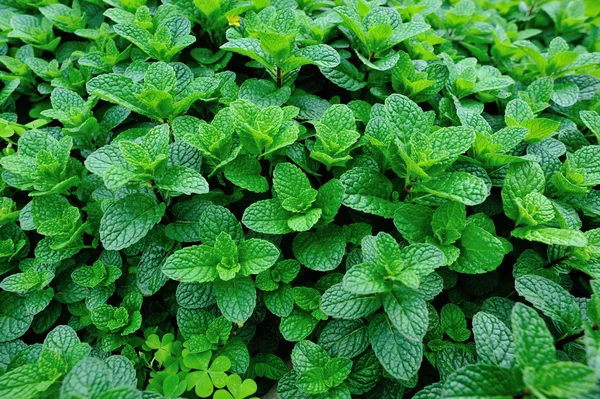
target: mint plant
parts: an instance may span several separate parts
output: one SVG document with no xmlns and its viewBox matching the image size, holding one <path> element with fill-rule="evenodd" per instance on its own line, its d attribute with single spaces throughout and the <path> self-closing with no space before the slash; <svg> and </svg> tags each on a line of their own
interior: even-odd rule
<svg viewBox="0 0 600 399">
<path fill-rule="evenodd" d="M 200 283 L 213 282 L 217 298 L 217 303 L 221 311 L 228 320 L 239 323 L 245 322 L 252 314 L 256 305 L 256 294 L 255 285 L 250 275 L 257 274 L 268 269 L 276 262 L 280 255 L 278 248 L 269 241 L 258 238 L 244 239 L 241 225 L 234 216 L 225 208 L 213 206 L 203 212 L 203 218 L 199 221 L 203 244 L 182 249 L 176 252 L 166 260 L 162 270 L 167 277 L 185 282 L 196 282 Z"/>
<path fill-rule="evenodd" d="M 246 209 L 242 221 L 248 228 L 261 233 L 272 234 L 282 234 L 293 231 L 308 231 L 319 222 L 323 224 L 330 223 L 340 207 L 343 193 L 343 189 L 338 180 L 332 179 L 317 190 L 312 188 L 309 180 L 301 169 L 289 163 L 282 163 L 276 167 L 273 177 L 273 187 L 278 197 L 273 199 L 258 201 Z"/>
<path fill-rule="evenodd" d="M 153 399 L 168 398 L 259 399 L 595 399 L 600 397 L 600 120 L 600 7 L 592 0 L 517 1 L 513 0 L 159 0 L 6 0 L 0 8 L 0 399 Z"/>
<path fill-rule="evenodd" d="M 391 50 L 401 42 L 428 30 L 431 26 L 422 22 L 409 22 L 403 23 L 401 16 L 394 8 L 378 7 L 378 3 L 364 4 L 349 2 L 347 6 L 336 7 L 334 10 L 343 20 L 339 27 L 354 49 L 359 60 L 371 69 L 382 71 L 388 70 L 394 66 L 398 60 L 400 54 Z"/>
<path fill-rule="evenodd" d="M 194 79 L 191 70 L 185 66 L 178 67 L 180 78 L 173 66 L 161 62 L 146 66 L 142 64 L 138 65 L 144 73 L 144 83 L 141 84 L 124 74 L 106 74 L 98 76 L 88 81 L 87 88 L 90 94 L 124 107 L 159 121 L 170 120 L 187 110 L 197 100 L 208 100 L 210 96 L 218 86 L 218 81 L 213 78 L 202 77 Z"/>
<path fill-rule="evenodd" d="M 330 46 L 326 44 L 315 44 L 299 47 L 297 41 L 298 23 L 295 11 L 289 8 L 278 10 L 274 7 L 268 7 L 257 13 L 251 10 L 245 13 L 243 31 L 241 32 L 231 27 L 227 32 L 228 42 L 220 47 L 225 50 L 234 52 L 250 58 L 267 71 L 276 82 L 279 88 L 285 84 L 292 83 L 301 67 L 307 65 L 315 65 L 322 68 L 334 68 L 340 63 L 340 58 L 337 52 Z"/>
</svg>

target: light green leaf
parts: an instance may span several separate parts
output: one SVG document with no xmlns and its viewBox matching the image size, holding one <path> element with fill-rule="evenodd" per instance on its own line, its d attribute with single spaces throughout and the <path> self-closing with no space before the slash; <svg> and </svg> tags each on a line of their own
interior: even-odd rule
<svg viewBox="0 0 600 399">
<path fill-rule="evenodd" d="M 118 250 L 126 248 L 136 243 L 146 236 L 150 229 L 161 220 L 166 208 L 164 203 L 157 204 L 155 199 L 147 195 L 137 194 L 131 194 L 113 203 L 105 212 L 100 223 L 100 238 L 106 250 Z"/>
<path fill-rule="evenodd" d="M 578 330 L 581 326 L 582 318 L 581 311 L 574 297 L 562 287 L 556 283 L 544 277 L 536 275 L 525 275 L 515 279 L 515 288 L 517 292 L 538 309 L 547 316 L 555 320 L 563 322 L 573 329 Z"/>
<path fill-rule="evenodd" d="M 556 245 L 580 247 L 585 247 L 587 244 L 587 238 L 581 231 L 577 230 L 564 229 L 540 226 L 531 226 L 527 227 L 520 227 L 515 229 L 510 233 L 514 237 L 532 241 L 541 242 L 550 245 Z"/>
<path fill-rule="evenodd" d="M 518 208 L 515 202 L 519 198 L 523 198 L 528 194 L 535 191 L 541 193 L 545 191 L 545 182 L 544 173 L 540 165 L 534 162 L 527 162 L 512 164 L 509 169 L 504 180 L 501 194 L 504 211 L 510 219 L 517 220 L 519 216 Z"/>
<path fill-rule="evenodd" d="M 279 199 L 271 199 L 254 202 L 245 210 L 242 219 L 242 223 L 250 229 L 260 233 L 271 234 L 285 234 L 293 231 L 288 225 L 288 220 L 294 215 L 282 207 Z"/>
<path fill-rule="evenodd" d="M 280 251 L 275 245 L 268 241 L 259 239 L 250 239 L 240 243 L 238 250 L 238 259 L 241 266 L 240 272 L 244 275 L 257 274 L 269 268 L 275 264 L 280 255 Z"/>
<path fill-rule="evenodd" d="M 284 338 L 288 341 L 294 342 L 304 339 L 311 334 L 318 323 L 320 321 L 315 318 L 308 312 L 301 309 L 294 309 L 289 316 L 282 318 L 280 325 L 280 330 Z"/>
<path fill-rule="evenodd" d="M 512 368 L 515 364 L 513 336 L 512 332 L 502 321 L 492 314 L 484 312 L 478 312 L 473 318 L 473 333 L 479 362 L 491 364 L 506 368 Z"/>
<path fill-rule="evenodd" d="M 368 294 L 382 293 L 389 289 L 389 285 L 386 283 L 385 276 L 381 267 L 374 263 L 360 263 L 347 270 L 343 279 L 344 289 L 352 293 L 365 295 Z"/>
<path fill-rule="evenodd" d="M 488 197 L 489 191 L 484 180 L 469 173 L 463 172 L 452 172 L 446 173 L 427 181 L 414 185 L 413 192 L 425 192 L 443 198 L 454 200 L 471 206 L 480 204 Z"/>
<path fill-rule="evenodd" d="M 199 172 L 184 166 L 173 166 L 167 170 L 157 183 L 157 187 L 164 190 L 182 193 L 187 195 L 208 193 L 209 189 L 208 184 L 204 177 Z"/>
<path fill-rule="evenodd" d="M 376 295 L 357 295 L 345 290 L 342 284 L 335 284 L 328 289 L 323 295 L 321 299 L 321 308 L 327 315 L 341 319 L 359 319 L 367 316 L 374 312 L 381 306 L 381 302 Z"/>
<path fill-rule="evenodd" d="M 445 399 L 512 399 L 515 395 L 519 394 L 524 387 L 519 374 L 516 370 L 510 370 L 493 365 L 479 364 L 473 364 L 460 369 L 450 375 L 444 383 L 442 391 L 441 397 Z"/>
<path fill-rule="evenodd" d="M 466 209 L 465 205 L 457 202 L 449 202 L 442 205 L 436 209 L 433 215 L 431 224 L 434 235 L 441 243 L 443 245 L 448 245 L 453 243 L 460 238 L 462 231 L 466 224 Z"/>
<path fill-rule="evenodd" d="M 167 259 L 162 269 L 163 273 L 169 278 L 184 282 L 209 282 L 215 280 L 218 276 L 216 266 L 221 260 L 215 256 L 213 248 L 203 245 L 198 245 L 184 248 L 176 252 Z"/>
<path fill-rule="evenodd" d="M 515 352 L 515 356 L 517 363 L 521 369 L 528 367 L 538 368 L 548 364 L 556 362 L 556 350 L 554 346 L 554 338 L 550 333 L 544 321 L 535 310 L 523 304 L 517 303 L 513 308 L 511 315 L 512 329 L 514 336 Z"/>
<path fill-rule="evenodd" d="M 535 392 L 539 392 L 554 398 L 569 398 L 578 397 L 592 390 L 596 385 L 596 381 L 593 369 L 579 363 L 563 361 L 546 365 L 538 369 L 526 369 L 524 379 L 527 385 Z"/>
<path fill-rule="evenodd" d="M 324 228 L 316 230 L 315 232 L 304 232 L 299 234 L 294 238 L 293 245 L 293 251 L 295 256 L 302 264 L 311 269 L 319 271 L 329 271 L 334 269 L 340 264 L 345 253 L 346 241 L 342 231 L 338 226 L 331 225 Z"/>
<path fill-rule="evenodd" d="M 248 155 L 238 157 L 224 168 L 224 176 L 235 185 L 253 192 L 260 193 L 268 191 L 269 185 L 265 177 L 261 176 L 262 168 L 259 161 Z"/>
<path fill-rule="evenodd" d="M 344 187 L 345 192 L 343 202 L 344 205 L 355 210 L 377 215 L 386 218 L 393 218 L 397 205 L 390 201 L 392 190 L 391 182 L 384 176 L 369 168 L 357 167 L 346 172 L 340 177 L 340 181 Z"/>
<path fill-rule="evenodd" d="M 450 269 L 463 273 L 476 274 L 485 273 L 496 269 L 501 263 L 506 252 L 507 252 L 503 244 L 499 239 L 489 232 L 473 223 L 469 223 L 462 232 L 462 236 L 460 240 L 460 254 L 456 262 L 450 265 Z"/>
<path fill-rule="evenodd" d="M 398 206 L 394 216 L 394 224 L 405 239 L 411 243 L 420 242 L 424 242 L 426 237 L 433 236 L 433 231 L 431 226 L 432 218 L 434 211 L 428 207 L 416 204 L 403 203 Z"/>
</svg>

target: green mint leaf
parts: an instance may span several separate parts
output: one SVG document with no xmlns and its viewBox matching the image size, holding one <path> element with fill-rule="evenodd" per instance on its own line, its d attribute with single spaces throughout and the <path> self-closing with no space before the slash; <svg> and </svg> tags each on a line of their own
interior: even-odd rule
<svg viewBox="0 0 600 399">
<path fill-rule="evenodd" d="M 27 364 L 8 372 L 2 376 L 0 376 L 0 395 L 7 398 L 12 397 L 33 397 L 38 393 L 44 391 L 44 384 L 49 382 L 45 380 L 45 379 L 38 365 L 36 364 Z"/>
<path fill-rule="evenodd" d="M 511 233 L 512 236 L 527 240 L 540 242 L 551 245 L 558 245 L 580 247 L 585 247 L 587 244 L 587 238 L 581 231 L 575 230 L 538 226 L 533 226 L 529 227 L 523 227 L 514 229 Z"/>
<path fill-rule="evenodd" d="M 216 267 L 219 261 L 213 248 L 203 245 L 199 245 L 181 249 L 177 251 L 166 260 L 162 268 L 162 272 L 169 278 L 184 282 L 209 282 L 214 280 L 219 276 Z"/>
<path fill-rule="evenodd" d="M 413 341 L 403 336 L 390 322 L 384 315 L 378 315 L 369 323 L 369 335 L 372 348 L 383 367 L 389 373 L 395 378 L 402 380 L 408 380 L 417 372 L 422 362 L 423 350 L 423 344 L 419 341 Z"/>
<path fill-rule="evenodd" d="M 441 309 L 440 318 L 441 326 L 443 330 L 449 337 L 458 342 L 462 342 L 466 340 L 470 337 L 471 333 L 466 327 L 467 325 L 465 315 L 459 306 L 452 304 L 447 304 Z"/>
<path fill-rule="evenodd" d="M 359 355 L 365 351 L 369 344 L 368 333 L 368 327 L 362 320 L 343 320 L 333 319 L 324 328 L 319 336 L 319 345 L 328 352 L 330 356 L 337 356 L 349 358 L 353 358 Z"/>
<path fill-rule="evenodd" d="M 473 332 L 479 361 L 507 368 L 512 368 L 515 364 L 513 336 L 512 332 L 502 321 L 492 314 L 484 312 L 478 312 L 473 318 Z"/>
<path fill-rule="evenodd" d="M 592 390 L 596 385 L 594 370 L 582 364 L 567 361 L 548 364 L 536 369 L 527 369 L 524 376 L 524 381 L 532 391 L 545 395 L 558 398 L 567 398 L 585 394 Z"/>
<path fill-rule="evenodd" d="M 208 192 L 209 190 L 208 184 L 203 176 L 199 172 L 184 166 L 174 166 L 167 169 L 167 170 L 157 183 L 157 187 L 161 189 L 178 193 L 182 193 L 187 195 L 196 194 L 203 194 Z"/>
<path fill-rule="evenodd" d="M 366 168 L 354 168 L 341 175 L 340 180 L 345 189 L 343 204 L 352 209 L 388 218 L 392 218 L 396 209 L 396 205 L 389 200 L 392 192 L 392 186 L 389 180 L 374 170 Z"/>
<path fill-rule="evenodd" d="M 282 207 L 281 202 L 277 199 L 266 200 L 258 201 L 250 205 L 244 212 L 242 219 L 243 224 L 250 229 L 260 233 L 271 234 L 285 234 L 292 231 L 288 224 L 288 220 L 294 215 Z"/>
<path fill-rule="evenodd" d="M 335 269 L 341 263 L 342 259 L 345 254 L 346 240 L 341 229 L 333 225 L 320 229 L 315 232 L 304 232 L 297 235 L 293 242 L 293 252 L 297 259 L 305 266 L 311 269 L 319 271 L 327 271 Z"/>
<path fill-rule="evenodd" d="M 158 223 L 164 214 L 166 206 L 162 203 L 157 205 L 155 199 L 146 195 L 136 194 L 132 194 L 121 199 L 113 203 L 105 212 L 100 223 L 100 238 L 106 249 L 115 250 L 126 248 L 136 243 L 144 237 L 156 223 Z"/>
<path fill-rule="evenodd" d="M 394 216 L 394 224 L 405 239 L 411 243 L 420 242 L 424 242 L 427 237 L 433 236 L 433 230 L 431 225 L 434 211 L 427 207 L 415 204 L 402 203 L 398 207 Z"/>
<path fill-rule="evenodd" d="M 538 163 L 531 162 L 517 163 L 511 165 L 506 175 L 502 188 L 502 200 L 504 211 L 508 217 L 516 221 L 520 215 L 515 201 L 520 198 L 524 198 L 528 194 L 535 191 L 543 194 L 545 187 L 545 180 L 543 171 Z"/>
<path fill-rule="evenodd" d="M 311 334 L 317 325 L 319 320 L 315 318 L 307 311 L 300 309 L 294 309 L 289 316 L 282 318 L 280 325 L 280 330 L 285 339 L 292 342 L 303 340 Z"/>
<path fill-rule="evenodd" d="M 600 137 L 600 116 L 597 111 L 592 111 L 582 110 L 579 115 L 581 119 L 584 123 L 594 134 L 597 138 Z"/>
<path fill-rule="evenodd" d="M 312 368 L 324 367 L 330 359 L 330 358 L 326 351 L 318 345 L 310 341 L 299 341 L 294 347 L 291 353 L 291 359 L 295 369 L 297 372 L 301 373 Z"/>
<path fill-rule="evenodd" d="M 429 320 L 429 316 L 426 303 L 419 294 L 412 290 L 408 289 L 399 289 L 385 295 L 383 299 L 383 306 L 389 320 L 399 333 L 408 339 L 419 341 L 424 337 L 428 327 Z"/>
<path fill-rule="evenodd" d="M 256 274 L 266 270 L 275 264 L 280 255 L 280 251 L 275 245 L 268 241 L 259 239 L 250 239 L 240 243 L 238 250 L 238 257 L 241 268 L 240 271 L 243 275 Z"/>
<path fill-rule="evenodd" d="M 543 319 L 539 316 L 535 310 L 525 305 L 517 303 L 514 307 L 511 314 L 512 330 L 514 335 L 515 351 L 515 358 L 520 368 L 531 367 L 537 368 L 552 363 L 556 362 L 556 351 L 554 345 L 554 339 L 550 333 Z"/>
<path fill-rule="evenodd" d="M 198 221 L 199 233 L 199 237 L 203 244 L 210 245 L 214 245 L 218 236 L 222 232 L 227 233 L 238 246 L 244 238 L 244 234 L 241 225 L 235 216 L 227 209 L 225 207 L 213 205 L 208 205 L 202 212 Z"/>
<path fill-rule="evenodd" d="M 315 199 L 317 194 L 316 190 L 312 189 L 310 182 L 304 173 L 297 167 L 289 163 L 282 163 L 277 165 L 273 173 L 273 187 L 283 207 L 290 212 L 305 212 Z"/>
<path fill-rule="evenodd" d="M 476 364 L 467 366 L 450 375 L 444 383 L 442 390 L 441 397 L 451 399 L 467 398 L 480 399 L 490 398 L 499 399 L 510 399 L 519 393 L 524 387 L 519 374 L 516 370 L 505 369 L 494 365 Z"/>
<path fill-rule="evenodd" d="M 215 281 L 215 291 L 218 305 L 225 318 L 230 321 L 237 323 L 244 323 L 249 319 L 253 312 L 256 305 L 256 292 L 254 284 L 251 278 L 241 276 L 228 281 L 218 280 Z"/>
<path fill-rule="evenodd" d="M 23 299 L 14 294 L 6 292 L 1 292 L 0 297 L 3 301 L 2 309 L 0 312 L 0 323 L 1 341 L 4 342 L 11 341 L 24 335 L 30 327 L 34 317 L 24 310 L 25 305 Z"/>
<path fill-rule="evenodd" d="M 453 243 L 460 238 L 462 231 L 466 224 L 466 208 L 463 204 L 455 202 L 450 202 L 439 206 L 433 214 L 431 225 L 434 235 L 443 245 L 448 245 Z"/>
<path fill-rule="evenodd" d="M 544 277 L 535 275 L 527 275 L 516 278 L 515 282 L 515 288 L 517 292 L 547 316 L 555 320 L 563 322 L 572 329 L 579 329 L 581 326 L 582 318 L 581 311 L 574 297 L 558 284 Z"/>
<path fill-rule="evenodd" d="M 261 176 L 262 168 L 259 161 L 252 157 L 248 156 L 240 156 L 225 167 L 224 172 L 225 177 L 234 184 L 242 188 L 253 192 L 260 193 L 268 191 L 269 187 L 268 181 L 265 177 Z"/>
<path fill-rule="evenodd" d="M 488 189 L 484 180 L 471 174 L 463 172 L 444 173 L 440 176 L 416 185 L 413 190 L 416 192 L 425 192 L 442 198 L 454 200 L 471 206 L 480 204 L 486 199 L 489 194 Z"/>
<path fill-rule="evenodd" d="M 280 317 L 288 317 L 292 312 L 295 305 L 292 288 L 287 284 L 283 284 L 274 290 L 265 292 L 263 294 L 263 299 L 266 307 L 272 313 Z M 259 288 L 258 278 L 256 284 L 259 289 Z"/>
<path fill-rule="evenodd" d="M 323 295 L 321 299 L 321 309 L 328 315 L 336 318 L 345 319 L 358 319 L 365 317 L 374 312 L 382 305 L 377 296 L 373 295 L 357 295 L 345 290 L 342 284 L 336 284 L 329 288 Z"/>
<path fill-rule="evenodd" d="M 506 252 L 504 244 L 493 234 L 478 226 L 474 223 L 469 223 L 463 231 L 460 241 L 461 252 L 456 262 L 449 267 L 457 272 L 473 274 L 485 273 L 496 269 L 502 261 Z"/>
</svg>

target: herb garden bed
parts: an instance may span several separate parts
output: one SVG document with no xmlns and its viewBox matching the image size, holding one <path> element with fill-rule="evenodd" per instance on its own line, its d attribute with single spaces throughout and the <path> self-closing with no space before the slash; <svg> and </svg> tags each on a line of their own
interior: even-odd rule
<svg viewBox="0 0 600 399">
<path fill-rule="evenodd" d="M 600 395 L 600 71 L 600 2 L 593 0 L 81 0 L 4 0 L 0 6 L 0 191 L 0 399 L 157 399 L 162 398 L 279 399 L 598 399 Z"/>
</svg>

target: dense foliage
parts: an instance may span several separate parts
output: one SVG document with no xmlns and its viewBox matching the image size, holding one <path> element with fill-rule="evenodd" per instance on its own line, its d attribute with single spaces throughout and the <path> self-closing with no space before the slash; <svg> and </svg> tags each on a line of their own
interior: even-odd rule
<svg viewBox="0 0 600 399">
<path fill-rule="evenodd" d="M 189 398 L 242 399 L 275 393 L 282 399 L 512 399 L 596 399 L 600 397 L 600 104 L 600 1 L 586 0 L 3 0 L 0 5 L 0 173 L 0 399 L 128 399 Z"/>
</svg>

